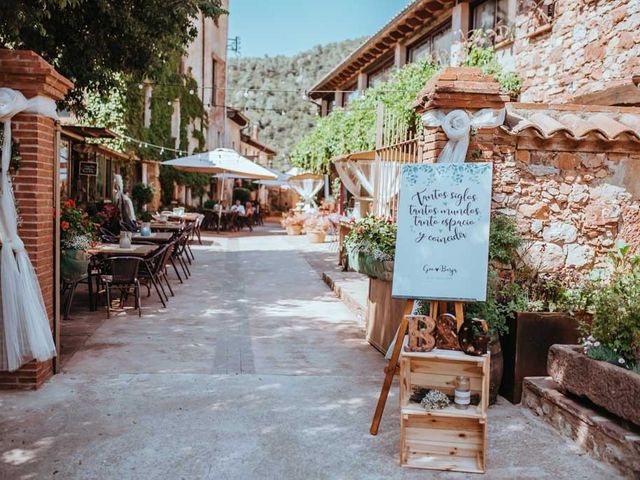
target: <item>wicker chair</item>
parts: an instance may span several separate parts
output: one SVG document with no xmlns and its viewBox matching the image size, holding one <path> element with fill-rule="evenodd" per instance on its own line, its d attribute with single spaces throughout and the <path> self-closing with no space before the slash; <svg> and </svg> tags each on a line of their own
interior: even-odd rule
<svg viewBox="0 0 640 480">
<path fill-rule="evenodd" d="M 120 290 L 121 305 L 125 300 L 129 293 L 133 291 L 135 298 L 135 306 L 138 311 L 138 315 L 141 316 L 140 285 L 138 277 L 139 267 L 142 261 L 140 257 L 126 256 L 116 256 L 105 259 L 103 265 L 103 271 L 100 277 L 105 289 L 107 304 L 107 318 L 110 318 L 111 304 L 111 289 L 116 288 Z"/>
</svg>

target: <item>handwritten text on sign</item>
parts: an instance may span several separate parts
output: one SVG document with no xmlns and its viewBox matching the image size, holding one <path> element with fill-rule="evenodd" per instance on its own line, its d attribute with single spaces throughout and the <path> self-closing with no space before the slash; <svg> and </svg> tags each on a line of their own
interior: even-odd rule
<svg viewBox="0 0 640 480">
<path fill-rule="evenodd" d="M 398 233 L 393 284 L 393 295 L 397 297 L 435 299 L 470 300 L 486 300 L 486 291 L 491 192 L 492 165 L 488 163 L 458 163 L 454 164 L 416 164 L 403 166 L 398 217 Z"/>
</svg>

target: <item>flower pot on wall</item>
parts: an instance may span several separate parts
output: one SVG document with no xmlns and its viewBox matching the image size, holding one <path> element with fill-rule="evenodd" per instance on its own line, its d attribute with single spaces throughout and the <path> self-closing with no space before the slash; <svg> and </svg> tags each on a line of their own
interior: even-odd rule
<svg viewBox="0 0 640 480">
<path fill-rule="evenodd" d="M 89 255 L 84 250 L 69 249 L 61 250 L 60 263 L 60 269 L 61 279 L 66 283 L 75 283 L 87 275 L 89 262 Z"/>
<path fill-rule="evenodd" d="M 513 403 L 520 403 L 522 394 L 522 382 L 525 377 L 547 376 L 547 358 L 550 346 L 554 344 L 577 344 L 579 335 L 577 321 L 575 317 L 560 313 L 534 312 L 518 312 L 515 317 L 507 319 L 508 332 L 501 337 L 501 342 L 504 359 L 504 373 L 500 390 L 500 394 Z"/>
<path fill-rule="evenodd" d="M 640 374 L 607 362 L 594 360 L 584 354 L 579 346 L 571 345 L 554 345 L 549 349 L 548 362 L 548 370 L 551 377 L 562 389 L 575 395 L 588 398 L 591 402 L 628 421 L 640 427 Z"/>
</svg>

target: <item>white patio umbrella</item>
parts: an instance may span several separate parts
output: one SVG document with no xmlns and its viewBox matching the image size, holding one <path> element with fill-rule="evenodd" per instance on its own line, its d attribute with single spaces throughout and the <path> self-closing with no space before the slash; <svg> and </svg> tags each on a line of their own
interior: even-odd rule
<svg viewBox="0 0 640 480">
<path fill-rule="evenodd" d="M 234 150 L 226 148 L 218 148 L 211 151 L 196 154 L 163 162 L 163 165 L 172 166 L 179 170 L 196 173 L 214 174 L 223 174 L 228 177 L 252 179 L 273 180 L 278 179 L 276 175 L 260 165 L 244 157 Z M 222 209 L 220 205 L 219 210 L 219 225 L 221 219 Z M 221 188 L 219 199 L 221 203 L 222 195 L 223 188 Z M 222 180 L 224 188 L 224 177 Z"/>
</svg>

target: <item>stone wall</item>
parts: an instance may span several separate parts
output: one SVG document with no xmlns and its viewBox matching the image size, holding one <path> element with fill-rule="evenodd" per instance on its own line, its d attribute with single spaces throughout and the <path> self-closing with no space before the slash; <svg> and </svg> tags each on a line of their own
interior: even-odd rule
<svg viewBox="0 0 640 480">
<path fill-rule="evenodd" d="M 606 254 L 618 239 L 625 240 L 637 249 L 640 244 L 640 148 L 634 153 L 616 150 L 616 141 L 606 145 L 606 151 L 586 146 L 584 151 L 566 151 L 566 143 L 562 135 L 543 141 L 536 137 L 516 136 L 499 129 L 482 130 L 472 139 L 469 156 L 494 162 L 493 209 L 500 213 L 515 216 L 520 231 L 527 241 L 522 253 L 527 265 L 542 272 L 556 271 L 569 266 L 585 271 L 606 265 Z"/>
<path fill-rule="evenodd" d="M 595 92 L 623 83 L 629 83 L 633 74 L 637 74 L 640 69 L 640 2 L 636 0 L 556 0 L 556 15 L 549 29 L 535 25 L 535 16 L 521 4 L 516 21 L 514 52 L 517 72 L 523 81 L 522 102 L 565 102 L 576 96 Z"/>
</svg>

